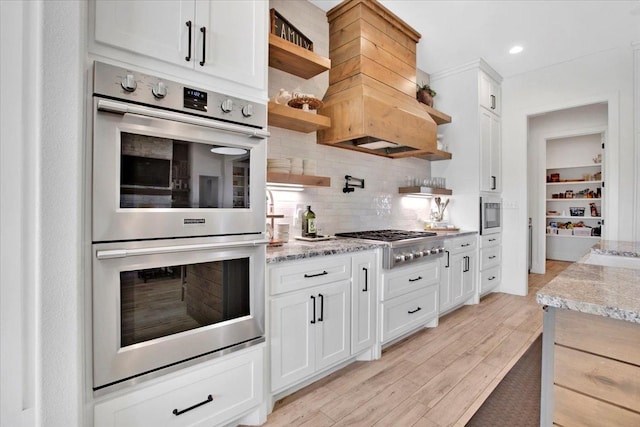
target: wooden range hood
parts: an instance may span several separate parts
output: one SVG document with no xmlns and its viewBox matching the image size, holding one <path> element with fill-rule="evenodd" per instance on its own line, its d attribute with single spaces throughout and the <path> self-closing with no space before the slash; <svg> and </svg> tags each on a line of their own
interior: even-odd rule
<svg viewBox="0 0 640 427">
<path fill-rule="evenodd" d="M 392 158 L 415 156 L 426 156 L 437 151 L 437 124 L 422 105 L 416 99 L 416 45 L 421 35 L 375 0 L 347 0 L 327 12 L 330 36 L 329 45 L 332 66 L 329 72 L 329 87 L 323 100 L 324 105 L 318 113 L 330 117 L 332 127 L 317 132 L 317 142 Z"/>
</svg>

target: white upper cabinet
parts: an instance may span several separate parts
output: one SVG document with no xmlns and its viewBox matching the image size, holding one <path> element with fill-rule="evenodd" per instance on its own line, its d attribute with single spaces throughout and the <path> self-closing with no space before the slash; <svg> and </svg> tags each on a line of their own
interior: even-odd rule
<svg viewBox="0 0 640 427">
<path fill-rule="evenodd" d="M 266 88 L 267 63 L 266 59 L 267 39 L 268 3 L 260 0 L 227 1 L 213 0 L 156 1 L 144 0 L 120 1 L 96 0 L 94 36 L 97 43 L 138 54 L 208 75 L 214 76 L 262 90 Z M 135 65 L 146 66 L 150 64 L 142 63 Z"/>
<path fill-rule="evenodd" d="M 480 115 L 480 191 L 495 192 L 501 192 L 501 137 L 500 133 L 501 123 L 499 118 L 485 110 L 481 110 Z"/>
<path fill-rule="evenodd" d="M 501 115 L 501 87 L 499 83 L 484 72 L 479 72 L 479 102 L 481 106 L 494 113 L 494 114 Z"/>
</svg>

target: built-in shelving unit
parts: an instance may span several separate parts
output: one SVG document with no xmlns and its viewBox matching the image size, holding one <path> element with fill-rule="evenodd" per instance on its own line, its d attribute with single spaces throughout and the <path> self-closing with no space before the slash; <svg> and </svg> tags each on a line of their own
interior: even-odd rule
<svg viewBox="0 0 640 427">
<path fill-rule="evenodd" d="M 547 149 L 545 194 L 546 212 L 545 210 L 547 240 L 546 245 L 546 256 L 550 259 L 569 261 L 575 261 L 582 257 L 596 241 L 601 238 L 605 216 L 602 210 L 604 202 L 604 182 L 602 166 L 602 133 L 547 139 Z M 583 215 L 570 214 L 576 210 L 583 210 Z M 575 227 L 576 223 L 583 227 Z"/>
<path fill-rule="evenodd" d="M 295 185 L 314 187 L 328 187 L 331 185 L 331 181 L 330 177 L 315 176 L 309 175 L 299 175 L 267 172 L 267 186 L 271 183 Z"/>
</svg>

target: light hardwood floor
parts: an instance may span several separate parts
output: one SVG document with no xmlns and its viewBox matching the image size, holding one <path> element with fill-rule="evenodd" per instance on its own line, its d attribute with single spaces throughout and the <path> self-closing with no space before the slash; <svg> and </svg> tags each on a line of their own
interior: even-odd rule
<svg viewBox="0 0 640 427">
<path fill-rule="evenodd" d="M 424 426 L 428 427 L 463 426 L 470 418 L 542 330 L 542 307 L 535 302 L 535 292 L 568 266 L 567 262 L 547 261 L 547 273 L 543 275 L 529 274 L 529 294 L 525 297 L 496 293 L 485 296 L 479 305 L 465 306 L 441 318 L 438 328 L 424 329 L 384 350 L 381 359 L 371 362 L 356 362 L 277 402 L 265 426 Z"/>
</svg>

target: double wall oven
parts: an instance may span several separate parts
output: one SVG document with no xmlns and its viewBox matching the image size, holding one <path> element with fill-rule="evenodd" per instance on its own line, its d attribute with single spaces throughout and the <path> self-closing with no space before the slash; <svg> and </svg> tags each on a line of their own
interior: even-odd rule
<svg viewBox="0 0 640 427">
<path fill-rule="evenodd" d="M 132 70 L 95 62 L 94 67 L 92 141 L 88 165 L 90 171 L 91 269 L 93 364 L 93 388 L 97 390 L 155 375 L 264 340 L 264 308 L 265 222 L 266 106 L 159 78 Z"/>
</svg>

